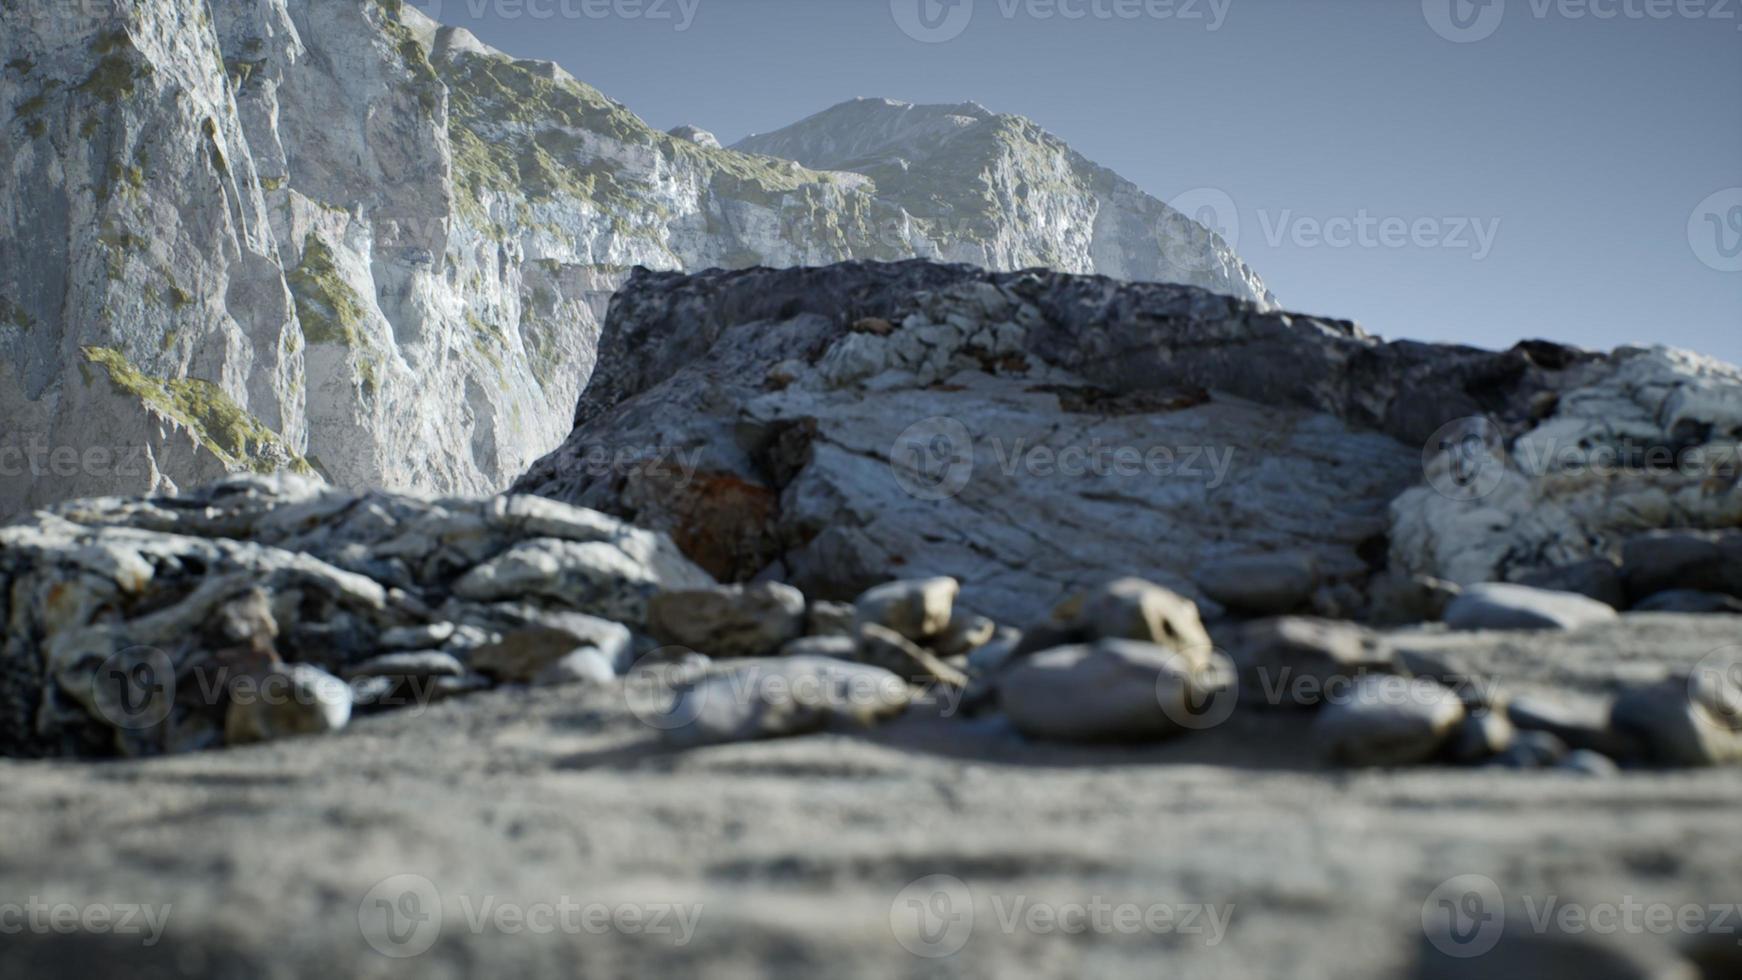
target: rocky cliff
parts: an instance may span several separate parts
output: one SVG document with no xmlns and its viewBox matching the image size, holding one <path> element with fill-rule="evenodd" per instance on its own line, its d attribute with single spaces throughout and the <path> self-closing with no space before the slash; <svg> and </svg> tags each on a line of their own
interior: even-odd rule
<svg viewBox="0 0 1742 980">
<path fill-rule="evenodd" d="M 0 513 L 84 494 L 185 488 L 236 470 L 297 469 L 345 486 L 470 493 L 496 491 L 561 440 L 588 376 L 605 303 L 630 268 L 693 269 L 944 255 L 1004 267 L 1036 265 L 1193 281 L 1263 300 L 1263 287 L 1217 239 L 1020 120 L 975 109 L 912 109 L 901 116 L 968 120 L 961 138 L 938 143 L 927 128 L 894 128 L 859 173 L 728 150 L 699 129 L 662 133 L 553 64 L 513 59 L 394 0 L 165 0 L 108 6 L 5 4 L 0 18 L 0 419 Z M 806 158 L 812 153 L 796 135 L 771 149 Z"/>
</svg>

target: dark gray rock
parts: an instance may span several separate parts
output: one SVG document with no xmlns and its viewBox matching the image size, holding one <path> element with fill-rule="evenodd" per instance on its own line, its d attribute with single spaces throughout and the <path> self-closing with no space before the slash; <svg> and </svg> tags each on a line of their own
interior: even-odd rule
<svg viewBox="0 0 1742 980">
<path fill-rule="evenodd" d="M 1445 752 L 1448 761 L 1469 765 L 1486 762 L 1504 754 L 1512 745 L 1517 733 L 1503 713 L 1485 709 L 1469 711 L 1457 732 L 1447 744 Z"/>
<path fill-rule="evenodd" d="M 1540 769 L 1554 767 L 1566 759 L 1570 751 L 1565 742 L 1551 733 L 1540 731 L 1521 731 L 1516 733 L 1507 749 L 1496 757 L 1494 762 L 1503 767 L 1517 769 Z"/>
<path fill-rule="evenodd" d="M 1194 582 L 1203 593 L 1232 612 L 1262 616 L 1282 615 L 1297 611 L 1311 599 L 1319 584 L 1318 568 L 1310 555 L 1282 553 L 1238 556 L 1205 562 L 1194 573 Z"/>
<path fill-rule="evenodd" d="M 1509 721 L 1520 731 L 1549 733 L 1574 750 L 1589 750 L 1612 758 L 1633 759 L 1639 756 L 1641 748 L 1635 738 L 1611 728 L 1608 711 L 1596 706 L 1580 706 L 1528 696 L 1519 696 L 1508 701 L 1505 707 Z"/>
<path fill-rule="evenodd" d="M 1469 587 L 1448 606 L 1445 619 L 1448 626 L 1461 630 L 1565 630 L 1614 622 L 1619 616 L 1613 607 L 1581 595 L 1549 591 L 1511 584 L 1489 583 Z"/>
<path fill-rule="evenodd" d="M 1647 532 L 1628 540 L 1623 549 L 1623 574 L 1628 595 L 1638 602 L 1663 592 L 1680 591 L 1710 592 L 1742 597 L 1742 531 L 1707 532 L 1688 530 Z"/>
<path fill-rule="evenodd" d="M 1540 589 L 1582 595 L 1618 609 L 1626 608 L 1627 600 L 1619 562 L 1605 558 L 1595 558 L 1583 562 L 1536 571 L 1519 578 L 1518 584 Z"/>
<path fill-rule="evenodd" d="M 1670 590 L 1647 597 L 1633 606 L 1634 612 L 1647 612 L 1689 614 L 1715 614 L 1742 615 L 1742 598 L 1718 593 L 1683 590 Z"/>
<path fill-rule="evenodd" d="M 1638 739 L 1648 759 L 1662 766 L 1695 767 L 1742 764 L 1742 687 L 1729 670 L 1709 669 L 1669 677 L 1656 683 L 1631 687 L 1618 697 L 1612 709 L 1611 722 L 1613 727 Z"/>
</svg>

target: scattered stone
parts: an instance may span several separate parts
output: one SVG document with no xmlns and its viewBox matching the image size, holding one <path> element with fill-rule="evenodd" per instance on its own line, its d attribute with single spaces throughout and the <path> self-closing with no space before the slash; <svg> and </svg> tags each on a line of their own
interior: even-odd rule
<svg viewBox="0 0 1742 980">
<path fill-rule="evenodd" d="M 1542 731 L 1519 731 L 1509 748 L 1494 760 L 1498 766 L 1515 769 L 1540 769 L 1554 767 L 1563 761 L 1570 753 L 1567 744 L 1555 735 Z"/>
<path fill-rule="evenodd" d="M 917 684 L 941 683 L 956 688 L 964 688 L 968 678 L 959 670 L 945 663 L 932 652 L 912 642 L 896 631 L 871 623 L 862 623 L 859 627 L 857 647 L 857 660 L 886 669 Z"/>
<path fill-rule="evenodd" d="M 1726 672 L 1714 669 L 1672 676 L 1658 683 L 1635 687 L 1620 695 L 1612 708 L 1611 721 L 1615 728 L 1638 738 L 1648 759 L 1663 766 L 1696 767 L 1742 763 L 1742 686 Z"/>
<path fill-rule="evenodd" d="M 1185 655 L 1194 668 L 1205 668 L 1213 646 L 1194 602 L 1160 586 L 1137 578 L 1122 578 L 1110 582 L 1085 597 L 1075 621 L 1077 630 L 1092 640 L 1122 639 L 1158 645 Z"/>
<path fill-rule="evenodd" d="M 383 632 L 376 643 L 381 650 L 403 651 L 427 650 L 441 647 L 454 637 L 456 630 L 455 624 L 448 622 L 438 622 L 425 625 L 392 628 Z"/>
<path fill-rule="evenodd" d="M 1169 648 L 1130 640 L 1108 639 L 1097 643 L 1047 650 L 1022 660 L 1002 674 L 997 681 L 998 704 L 1017 729 L 1028 737 L 1069 741 L 1131 741 L 1166 737 L 1187 730 L 1214 685 L 1191 657 Z"/>
<path fill-rule="evenodd" d="M 947 658 L 970 655 L 974 651 L 992 640 L 997 631 L 997 625 L 990 619 L 957 607 L 953 610 L 950 622 L 941 636 L 934 642 L 934 649 L 939 655 Z"/>
<path fill-rule="evenodd" d="M 1454 583 L 1423 575 L 1386 574 L 1378 577 L 1371 583 L 1367 617 L 1374 626 L 1401 626 L 1442 620 L 1449 605 L 1463 590 Z"/>
<path fill-rule="evenodd" d="M 1627 602 L 1619 562 L 1606 558 L 1595 558 L 1586 561 L 1532 572 L 1519 579 L 1517 584 L 1539 589 L 1582 595 L 1618 609 L 1626 608 Z"/>
<path fill-rule="evenodd" d="M 439 677 L 458 677 L 466 674 L 466 668 L 456 657 L 438 650 L 409 651 L 381 655 L 352 666 L 345 671 L 346 678 L 362 678 L 423 679 Z"/>
<path fill-rule="evenodd" d="M 1574 750 L 1589 750 L 1614 758 L 1632 759 L 1638 756 L 1640 749 L 1635 740 L 1610 728 L 1608 713 L 1595 707 L 1585 708 L 1528 696 L 1512 698 L 1506 705 L 1508 719 L 1521 731 L 1545 732 L 1553 735 Z"/>
<path fill-rule="evenodd" d="M 858 643 L 851 635 L 826 634 L 802 637 L 791 641 L 781 648 L 780 656 L 812 656 L 843 660 L 854 660 L 858 651 Z"/>
<path fill-rule="evenodd" d="M 595 649 L 610 663 L 617 663 L 619 651 L 628 647 L 630 640 L 628 630 L 619 624 L 589 618 L 590 628 L 559 629 L 546 626 L 533 626 L 507 632 L 499 641 L 474 651 L 471 656 L 471 668 L 505 683 L 533 683 L 546 670 L 580 649 Z"/>
<path fill-rule="evenodd" d="M 1319 584 L 1318 571 L 1312 557 L 1302 554 L 1266 554 L 1226 558 L 1203 563 L 1194 574 L 1194 582 L 1205 595 L 1236 613 L 1255 615 L 1283 615 L 1297 610 L 1311 599 Z"/>
<path fill-rule="evenodd" d="M 1014 657 L 1024 638 L 1024 632 L 1006 627 L 998 629 L 991 640 L 972 651 L 968 656 L 969 671 L 977 676 L 984 676 L 1000 670 Z"/>
<path fill-rule="evenodd" d="M 1672 590 L 1655 594 L 1635 604 L 1632 610 L 1636 612 L 1646 612 L 1707 615 L 1714 614 L 1742 615 L 1742 598 L 1718 593 L 1683 590 Z"/>
<path fill-rule="evenodd" d="M 806 613 L 806 635 L 811 636 L 837 635 L 850 637 L 852 635 L 856 612 L 852 604 L 821 600 L 811 601 Z"/>
<path fill-rule="evenodd" d="M 1455 692 L 1429 680 L 1371 673 L 1356 680 L 1348 698 L 1325 705 L 1315 722 L 1313 731 L 1325 755 L 1334 762 L 1354 766 L 1402 766 L 1426 762 L 1435 757 L 1458 729 L 1467 712 Z"/>
<path fill-rule="evenodd" d="M 480 602 L 533 598 L 560 602 L 578 611 L 638 626 L 645 624 L 649 599 L 660 592 L 712 586 L 711 578 L 677 554 L 667 538 L 660 534 L 656 541 L 576 541 L 543 537 L 518 543 L 504 553 L 473 568 L 453 584 L 453 593 L 460 598 Z"/>
<path fill-rule="evenodd" d="M 1628 594 L 1636 600 L 1642 600 L 1663 592 L 1676 591 L 1710 592 L 1742 597 L 1742 531 L 1708 532 L 1679 530 L 1649 532 L 1629 539 L 1623 547 L 1623 574 Z"/>
<path fill-rule="evenodd" d="M 938 636 L 948 627 L 960 585 L 954 578 L 940 577 L 928 579 L 894 581 L 877 586 L 863 593 L 855 602 L 856 624 L 871 624 L 892 630 L 915 643 L 924 643 Z"/>
<path fill-rule="evenodd" d="M 1349 682 L 1370 672 L 1396 673 L 1396 664 L 1389 650 L 1382 647 L 1373 633 L 1353 624 L 1297 617 L 1285 617 L 1250 623 L 1241 630 L 1232 653 L 1241 703 L 1277 707 L 1311 707 L 1320 704 L 1329 693 L 1347 689 Z"/>
<path fill-rule="evenodd" d="M 1448 760 L 1460 764 L 1471 765 L 1483 763 L 1503 754 L 1513 745 L 1516 731 L 1503 714 L 1485 708 L 1468 712 L 1453 738 L 1447 744 L 1446 755 Z"/>
<path fill-rule="evenodd" d="M 541 670 L 530 679 L 534 686 L 557 686 L 580 683 L 593 684 L 607 684 L 613 682 L 617 677 L 613 662 L 596 648 L 587 647 L 575 650 Z"/>
<path fill-rule="evenodd" d="M 772 581 L 747 585 L 734 585 L 665 592 L 654 596 L 648 601 L 647 623 L 649 632 L 662 643 L 685 646 L 718 658 L 768 656 L 804 633 L 806 606 L 804 594 L 790 586 Z"/>
<path fill-rule="evenodd" d="M 302 735 L 325 734 L 343 729 L 350 719 L 353 703 L 351 687 L 337 677 L 309 664 L 294 663 L 262 677 L 246 691 L 233 688 L 225 719 L 225 739 L 231 746 Z"/>
<path fill-rule="evenodd" d="M 891 672 L 873 666 L 812 657 L 785 657 L 732 662 L 731 666 L 698 679 L 681 689 L 665 714 L 650 721 L 670 744 L 686 747 L 805 734 L 833 728 L 863 728 L 904 711 L 912 697 L 907 683 Z"/>
<path fill-rule="evenodd" d="M 1610 758 L 1599 753 L 1584 749 L 1577 749 L 1569 752 L 1559 765 L 1560 769 L 1586 776 L 1597 778 L 1606 778 L 1620 775 L 1620 767 Z"/>
<path fill-rule="evenodd" d="M 1619 617 L 1613 607 L 1581 595 L 1543 590 L 1515 584 L 1488 583 L 1469 587 L 1448 606 L 1445 619 L 1448 626 L 1461 630 L 1566 630 L 1613 622 Z"/>
</svg>

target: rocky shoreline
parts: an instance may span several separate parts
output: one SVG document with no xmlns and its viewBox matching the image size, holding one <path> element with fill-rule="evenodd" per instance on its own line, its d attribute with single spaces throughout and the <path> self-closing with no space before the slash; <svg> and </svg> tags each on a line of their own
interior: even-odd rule
<svg viewBox="0 0 1742 980">
<path fill-rule="evenodd" d="M 1298 794 L 1371 815 L 1418 796 L 1435 813 L 1475 794 L 1513 801 L 1492 816 L 1552 837 L 1560 797 L 1602 799 L 1571 859 L 1587 873 L 1682 897 L 1736 884 L 1733 872 L 1701 876 L 1662 848 L 1718 848 L 1720 813 L 1742 798 L 1742 537 L 1733 519 L 1742 388 L 1732 368 L 1671 351 L 1582 352 L 1529 344 L 1503 353 L 1380 342 L 1350 325 L 1280 314 L 1186 287 L 907 263 L 678 276 L 639 272 L 615 303 L 572 438 L 504 497 L 445 500 L 343 491 L 305 477 L 238 475 L 179 496 L 72 500 L 1 526 L 0 749 L 26 800 L 63 791 L 74 809 L 102 805 L 104 779 L 212 778 L 216 797 L 238 800 L 240 771 L 314 786 L 308 806 L 359 821 L 358 766 L 411 794 L 391 818 L 441 840 L 480 818 L 479 803 L 428 803 L 435 784 L 571 804 L 577 784 L 624 795 L 690 772 L 720 801 L 693 804 L 695 819 L 734 825 L 795 798 L 884 780 L 856 813 L 898 841 L 902 794 L 941 845 L 889 882 L 874 857 L 788 882 L 748 851 L 739 870 L 661 865 L 659 895 L 700 895 L 696 908 L 817 900 L 882 938 L 795 925 L 802 956 L 839 955 L 846 974 L 873 973 L 894 946 L 925 961 L 899 923 L 900 894 L 943 874 L 975 903 L 1046 890 L 1046 863 L 1012 856 L 1006 882 L 974 861 L 973 827 L 954 824 L 958 793 L 1016 793 L 1033 814 L 979 817 L 1014 834 L 1083 790 L 1184 819 L 1177 792 L 1208 793 L 1205 814 L 1272 827 Z M 1569 948 L 1614 976 L 1721 976 L 1736 960 L 1706 935 L 1651 947 L 1659 972 L 1627 972 L 1643 947 L 1509 928 L 1494 954 L 1465 962 L 1423 911 L 1414 946 L 1387 912 L 1385 933 L 1346 975 L 1461 976 Z M 1224 864 L 1210 889 L 1170 851 L 1139 889 L 1236 896 L 1226 928 L 1274 936 L 1361 934 L 1356 903 L 1291 912 L 1283 878 L 1249 865 L 1256 839 L 1199 829 L 1187 840 Z M 1406 911 L 1467 871 L 1535 896 L 1559 873 L 1505 843 L 1522 865 L 1511 878 L 1468 854 L 1365 862 L 1354 852 L 1323 855 L 1319 874 L 1359 882 Z M 471 928 L 412 965 L 550 969 L 554 946 L 509 947 L 497 930 Z M 327 909 L 308 925 L 355 939 L 300 965 L 396 967 L 364 915 Z M 191 948 L 258 965 L 260 932 L 225 921 L 195 888 Z M 584 832 L 688 853 L 685 818 L 628 807 Z M 751 970 L 774 962 L 778 930 L 741 912 L 735 941 L 701 928 L 716 954 Z M 1134 831 L 1122 815 L 1082 804 L 1083 839 L 1056 842 L 1069 869 Z M 319 888 L 353 906 L 398 877 L 373 862 L 318 871 Z M 1229 460 L 1219 479 L 1143 470 L 1146 449 L 1193 447 Z M 774 815 L 798 869 L 819 868 L 829 836 L 797 812 Z M 1275 972 L 1272 952 L 1188 946 L 1177 960 Z M 641 946 L 618 934 L 601 947 L 623 962 L 689 962 L 699 947 Z M 233 868 L 258 868 L 242 825 L 199 818 Z M 1004 441 L 1047 447 L 1052 470 L 998 465 Z M 1112 463 L 1061 477 L 1063 452 L 1098 439 Z M 107 861 L 134 882 L 140 858 L 91 845 L 74 877 Z M 335 846 L 322 818 L 279 828 L 299 848 Z M 438 889 L 477 890 L 473 860 L 453 857 Z M 637 881 L 635 863 L 591 860 L 617 889 Z M 530 838 L 566 854 L 567 816 Z M 542 888 L 531 866 L 507 872 L 506 894 Z M 0 955 L 35 967 L 52 948 L 26 943 Z M 1576 449 L 1544 468 L 1533 447 L 1568 439 Z M 1021 943 L 981 950 L 1021 973 Z M 1637 809 L 1645 853 L 1615 837 Z M 221 888 L 265 900 L 259 889 L 223 874 Z M 1141 972 L 1138 959 L 1112 958 L 1109 973 Z M 1424 843 L 1387 826 L 1390 847 Z M 736 772 L 759 773 L 738 797 Z"/>
</svg>

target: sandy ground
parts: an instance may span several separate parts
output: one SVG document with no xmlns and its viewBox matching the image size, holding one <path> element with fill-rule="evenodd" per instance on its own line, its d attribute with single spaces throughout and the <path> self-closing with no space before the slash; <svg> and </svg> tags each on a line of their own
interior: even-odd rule
<svg viewBox="0 0 1742 980">
<path fill-rule="evenodd" d="M 1635 774 L 1599 780 L 1560 773 L 1438 768 L 1344 773 L 1318 767 L 1302 715 L 1246 716 L 1154 748 L 1072 748 L 1026 743 L 993 719 L 939 719 L 924 709 L 877 731 L 669 752 L 611 689 L 510 690 L 357 722 L 343 735 L 140 763 L 0 763 L 0 976 L 625 976 L 629 975 L 1379 977 L 1411 974 L 1424 947 L 1423 906 L 1443 881 L 1470 874 L 1492 879 L 1511 918 L 1494 953 L 1454 962 L 1470 976 L 1501 976 L 1506 953 L 1544 908 L 1742 903 L 1742 769 Z M 1620 680 L 1650 677 L 1742 640 L 1742 619 L 1631 617 L 1624 628 L 1563 636 L 1414 636 L 1407 642 L 1490 672 L 1515 690 L 1601 697 Z M 1681 929 L 1632 928 L 1609 939 L 1639 951 L 1694 943 Z M 88 919 L 157 905 L 158 940 Z M 1735 956 L 1739 934 L 1716 937 Z M 124 925 L 148 932 L 143 911 Z"/>
</svg>

